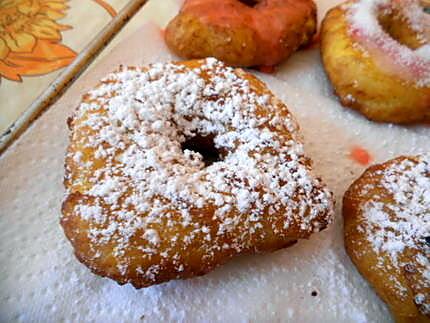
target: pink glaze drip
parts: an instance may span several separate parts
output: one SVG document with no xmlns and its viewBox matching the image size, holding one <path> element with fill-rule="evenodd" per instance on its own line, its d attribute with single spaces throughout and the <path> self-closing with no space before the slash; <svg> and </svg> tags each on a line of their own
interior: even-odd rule
<svg viewBox="0 0 430 323">
<path fill-rule="evenodd" d="M 319 47 L 321 42 L 321 34 L 318 32 L 319 33 L 315 34 L 312 40 L 309 44 L 305 49 L 311 49 Z"/>
<path fill-rule="evenodd" d="M 367 166 L 368 165 L 372 162 L 373 158 L 369 152 L 364 148 L 360 146 L 354 146 L 351 148 L 350 155 L 349 153 L 350 158 L 359 164 L 363 166 Z"/>
<path fill-rule="evenodd" d="M 203 23 L 221 27 L 231 28 L 243 26 L 251 27 L 255 31 L 258 38 L 259 46 L 259 55 L 262 59 L 262 65 L 274 65 L 284 58 L 285 48 L 284 50 L 282 40 L 288 29 L 296 25 L 303 25 L 316 7 L 312 0 L 262 0 L 252 8 L 237 0 L 186 0 L 182 9 L 183 12 L 186 12 L 200 18 Z"/>
</svg>

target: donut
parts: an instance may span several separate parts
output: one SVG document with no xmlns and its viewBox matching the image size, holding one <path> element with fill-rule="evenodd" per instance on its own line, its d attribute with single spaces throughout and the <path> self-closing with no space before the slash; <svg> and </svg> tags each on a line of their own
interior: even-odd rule
<svg viewBox="0 0 430 323">
<path fill-rule="evenodd" d="M 402 156 L 381 164 L 369 167 L 361 177 L 354 182 L 345 193 L 343 201 L 344 237 L 346 250 L 358 270 L 370 283 L 382 299 L 387 303 L 397 322 L 430 322 L 430 153 L 414 156 Z"/>
<path fill-rule="evenodd" d="M 355 109 L 371 120 L 382 122 L 401 123 L 430 122 L 430 15 L 426 14 L 418 0 L 353 0 L 344 3 L 329 10 L 322 22 L 321 35 L 321 52 L 324 68 L 342 105 Z"/>
<path fill-rule="evenodd" d="M 260 80 L 242 70 L 230 68 L 213 58 L 175 63 L 158 63 L 145 67 L 123 67 L 105 77 L 96 88 L 84 95 L 81 103 L 69 121 L 71 131 L 66 160 L 66 197 L 63 203 L 61 224 L 79 260 L 95 273 L 112 279 L 121 284 L 130 283 L 138 289 L 170 280 L 206 274 L 235 255 L 271 251 L 286 247 L 325 228 L 333 219 L 333 196 L 320 179 L 312 176 L 310 160 L 304 156 L 297 125 L 284 104 L 275 97 Z"/>
<path fill-rule="evenodd" d="M 316 31 L 316 6 L 312 0 L 186 0 L 179 13 L 168 25 L 165 32 L 165 40 L 170 49 L 181 57 L 189 59 L 215 57 L 230 65 L 239 66 L 273 66 L 288 58 L 297 49 L 310 43 Z"/>
</svg>

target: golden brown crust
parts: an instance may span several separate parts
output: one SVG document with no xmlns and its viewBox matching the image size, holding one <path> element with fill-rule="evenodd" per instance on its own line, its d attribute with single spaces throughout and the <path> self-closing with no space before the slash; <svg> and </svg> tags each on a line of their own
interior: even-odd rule
<svg viewBox="0 0 430 323">
<path fill-rule="evenodd" d="M 430 86 L 416 86 L 414 82 L 406 81 L 400 76 L 387 73 L 380 68 L 380 63 L 376 62 L 371 55 L 366 55 L 351 37 L 349 31 L 350 26 L 346 18 L 345 4 L 332 9 L 327 13 L 322 23 L 321 36 L 321 54 L 324 67 L 337 95 L 344 106 L 354 109 L 365 115 L 368 119 L 381 122 L 407 123 L 416 122 L 430 122 Z M 394 37 L 411 48 L 417 48 L 416 33 L 411 32 L 405 23 L 400 23 L 395 15 L 387 15 L 380 21 L 386 30 Z M 354 1 L 349 1 L 345 3 L 350 4 Z"/>
<path fill-rule="evenodd" d="M 382 227 L 369 226 L 369 215 L 374 202 L 381 203 L 386 206 L 398 206 L 391 191 L 382 184 L 387 170 L 401 164 L 405 161 L 418 162 L 417 157 L 406 157 L 402 156 L 388 162 L 368 168 L 349 188 L 346 192 L 343 199 L 344 237 L 346 251 L 359 271 L 370 283 L 378 294 L 389 306 L 397 322 L 430 322 L 430 315 L 424 315 L 425 309 L 415 302 L 415 296 L 420 295 L 430 295 L 430 282 L 423 277 L 424 270 L 422 266 L 417 260 L 417 255 L 424 252 L 417 246 L 416 248 L 406 247 L 398 255 L 398 259 L 394 260 L 389 252 L 376 248 L 374 244 L 375 235 L 386 229 Z M 395 222 L 401 220 L 396 217 L 396 212 L 390 212 L 391 220 Z M 429 299 L 423 301 L 429 303 Z"/>
<path fill-rule="evenodd" d="M 128 202 L 139 188 L 139 180 L 121 175 L 131 166 L 118 161 L 131 147 L 140 147 L 133 143 L 133 129 L 129 129 L 120 142 L 113 146 L 107 140 L 98 143 L 97 139 L 118 122 L 105 125 L 106 120 L 111 121 L 106 105 L 110 98 L 118 96 L 116 85 L 129 79 L 128 73 L 136 72 L 137 77 L 142 77 L 150 68 L 125 68 L 101 82 L 95 90 L 96 94 L 88 94 L 83 97 L 83 102 L 69 123 L 71 130 L 70 142 L 66 158 L 66 173 L 64 183 L 68 193 L 63 205 L 61 224 L 67 237 L 71 241 L 78 259 L 95 273 L 115 280 L 121 284 L 130 283 L 137 288 L 145 287 L 178 278 L 187 278 L 205 274 L 239 254 L 271 251 L 293 245 L 297 239 L 307 238 L 314 232 L 324 229 L 332 219 L 333 205 L 332 197 L 319 180 L 308 178 L 309 197 L 305 197 L 305 189 L 291 196 L 292 200 L 283 206 L 275 200 L 276 212 L 268 205 L 261 209 L 262 215 L 251 215 L 252 209 L 242 213 L 233 202 L 227 212 L 220 215 L 220 206 L 215 205 L 215 201 L 205 195 L 204 205 L 196 206 L 193 201 L 183 204 L 172 201 L 165 197 L 154 197 Z M 295 124 L 285 106 L 273 96 L 263 83 L 253 76 L 241 70 L 229 69 L 229 79 L 236 78 L 247 88 L 248 81 L 252 92 L 259 96 L 267 95 L 277 109 L 271 110 L 264 105 L 256 105 L 255 117 L 268 119 L 258 127 L 265 130 L 270 128 L 286 143 L 297 140 Z M 225 66 L 217 61 L 212 69 L 204 66 L 209 61 L 201 60 L 162 65 L 173 70 L 183 65 L 185 69 L 176 71 L 182 74 L 194 68 L 202 68 L 201 77 L 208 82 L 210 72 L 222 77 Z M 106 195 L 98 196 L 95 188 L 103 182 L 103 173 L 113 173 L 113 179 L 121 180 L 121 193 L 113 203 Z M 300 165 L 290 160 L 293 165 L 301 166 L 301 172 L 310 172 L 310 160 L 297 155 Z M 221 193 L 231 199 L 236 196 L 229 189 Z M 136 211 L 143 204 L 151 206 L 148 211 Z M 154 216 L 150 216 L 161 204 L 166 207 Z M 102 89 L 111 86 L 116 89 L 109 94 Z M 277 154 L 268 144 L 265 153 Z M 207 101 L 223 95 L 219 93 L 210 95 Z M 265 190 L 256 188 L 254 192 L 262 196 Z M 240 182 L 233 179 L 233 184 L 239 187 L 244 184 Z M 124 71 L 124 78 L 115 78 Z M 207 167 L 194 172 L 205 172 Z M 138 155 L 141 162 L 144 155 Z M 152 70 L 160 70 L 160 65 Z M 294 206 L 299 202 L 302 207 Z M 207 186 L 211 182 L 202 182 Z M 326 201 L 319 200 L 326 197 Z"/>
<path fill-rule="evenodd" d="M 257 53 L 257 45 L 254 40 L 256 34 L 247 28 L 240 28 L 233 30 L 212 26 L 207 26 L 198 19 L 186 13 L 181 13 L 172 20 L 166 29 L 165 36 L 166 42 L 170 49 L 179 56 L 189 59 L 194 59 L 208 57 L 215 57 L 231 65 L 244 66 L 251 66 L 255 65 Z"/>
<path fill-rule="evenodd" d="M 215 257 L 203 262 L 205 250 L 200 249 L 199 241 L 204 242 L 204 235 L 197 239 L 195 245 L 185 250 L 178 249 L 173 252 L 178 253 L 186 265 L 186 269 L 179 273 L 175 265 L 171 260 L 163 262 L 163 267 L 158 271 L 156 280 L 150 279 L 139 274 L 138 267 L 147 268 L 158 265 L 162 262 L 160 258 L 155 257 L 148 262 L 143 262 L 136 249 L 131 247 L 126 252 L 124 257 L 135 259 L 130 262 L 126 275 L 120 273 L 116 268 L 117 262 L 113 253 L 116 243 L 106 244 L 102 247 L 96 246 L 97 251 L 104 256 L 95 258 L 94 244 L 88 236 L 89 225 L 74 211 L 75 205 L 90 203 L 85 196 L 76 193 L 71 195 L 63 202 L 61 224 L 68 239 L 72 242 L 76 256 L 80 262 L 86 265 L 94 273 L 103 277 L 111 278 L 121 284 L 131 283 L 136 289 L 162 283 L 174 279 L 184 279 L 207 274 L 215 268 L 225 263 L 238 253 L 233 249 L 217 253 Z M 269 252 L 288 247 L 296 243 L 297 239 L 303 238 L 298 227 L 293 225 L 287 234 L 289 238 L 274 236 L 270 227 L 264 229 L 273 235 L 263 241 L 255 239 L 249 243 L 254 245 L 240 253 L 247 254 Z M 211 220 L 212 210 L 200 210 L 192 214 L 193 222 L 197 225 L 203 225 L 215 227 L 216 223 Z M 178 232 L 171 231 L 163 234 L 168 245 L 168 236 L 174 237 Z M 149 244 L 143 239 L 139 239 L 133 242 L 138 246 L 143 246 Z M 231 238 L 225 237 L 222 243 L 232 243 Z M 166 231 L 163 226 L 153 228 Z M 187 232 L 179 232 L 182 237 L 186 236 Z M 239 234 L 239 232 L 232 232 L 231 235 Z"/>
<path fill-rule="evenodd" d="M 203 1 L 187 0 L 180 12 L 167 26 L 165 36 L 166 42 L 170 49 L 180 56 L 189 59 L 214 57 L 234 66 L 242 66 L 275 65 L 287 58 L 300 47 L 309 44 L 316 31 L 316 7 L 312 0 L 303 0 L 285 1 L 281 4 L 276 0 L 265 1 L 251 8 L 237 0 L 213 0 Z"/>
</svg>

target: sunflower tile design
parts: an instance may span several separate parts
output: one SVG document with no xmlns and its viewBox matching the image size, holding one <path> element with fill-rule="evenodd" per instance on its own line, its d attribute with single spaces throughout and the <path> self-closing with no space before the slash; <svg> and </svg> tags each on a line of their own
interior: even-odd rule
<svg viewBox="0 0 430 323">
<path fill-rule="evenodd" d="M 0 3 L 0 76 L 13 81 L 22 81 L 22 76 L 45 74 L 67 65 L 71 62 L 76 55 L 76 52 L 61 43 L 62 38 L 61 32 L 65 30 L 71 29 L 71 26 L 61 24 L 56 21 L 65 17 L 67 8 L 66 1 L 53 2 L 48 0 L 31 1 L 15 0 L 7 0 Z"/>
<path fill-rule="evenodd" d="M 78 54 L 103 28 L 130 0 L 0 0 L 0 135 L 4 132 L 55 78 L 65 66 L 69 65 Z"/>
</svg>

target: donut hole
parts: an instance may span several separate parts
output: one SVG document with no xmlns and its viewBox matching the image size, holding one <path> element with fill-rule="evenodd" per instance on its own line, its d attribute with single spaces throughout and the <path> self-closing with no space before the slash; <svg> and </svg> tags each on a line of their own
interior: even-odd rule
<svg viewBox="0 0 430 323">
<path fill-rule="evenodd" d="M 256 6 L 260 1 L 261 0 L 237 0 L 240 2 L 251 8 Z"/>
<path fill-rule="evenodd" d="M 393 9 L 394 12 L 387 14 L 380 14 L 378 17 L 378 21 L 384 32 L 386 33 L 393 39 L 400 44 L 405 46 L 413 50 L 417 49 L 423 45 L 422 41 L 422 37 L 409 26 L 405 22 L 401 12 Z"/>
<path fill-rule="evenodd" d="M 182 151 L 189 150 L 201 154 L 203 157 L 203 161 L 206 167 L 210 165 L 223 159 L 223 152 L 215 147 L 214 139 L 214 135 L 204 136 L 197 134 L 196 136 L 186 139 L 186 141 L 181 144 Z"/>
</svg>

